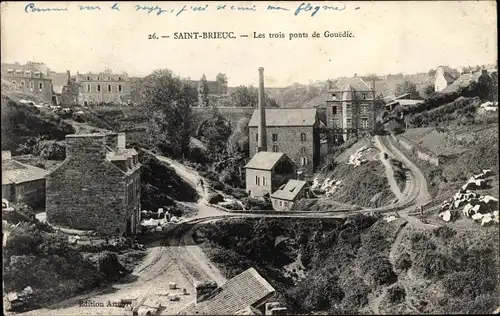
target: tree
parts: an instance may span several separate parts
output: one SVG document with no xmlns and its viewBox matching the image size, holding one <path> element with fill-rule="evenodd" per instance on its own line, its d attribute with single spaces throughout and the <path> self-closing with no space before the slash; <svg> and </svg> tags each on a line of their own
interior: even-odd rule
<svg viewBox="0 0 500 316">
<path fill-rule="evenodd" d="M 216 80 L 218 84 L 220 91 L 218 91 L 222 94 L 226 94 L 227 92 L 228 82 L 226 74 L 220 73 L 218 73 L 216 77 Z"/>
<path fill-rule="evenodd" d="M 433 93 L 435 92 L 435 88 L 433 84 L 431 84 L 427 86 L 424 90 L 424 97 L 427 98 Z"/>
<path fill-rule="evenodd" d="M 199 82 L 198 83 L 198 88 L 197 93 L 198 91 L 198 106 L 201 107 L 208 107 L 209 103 L 209 99 L 208 96 L 209 92 L 208 85 L 205 74 L 203 74 L 203 75 Z"/>
<path fill-rule="evenodd" d="M 251 107 L 255 106 L 258 102 L 258 95 L 255 94 L 249 87 L 243 86 L 239 86 L 237 87 L 236 87 L 235 91 L 231 93 L 231 99 L 234 105 L 234 106 L 241 107 Z"/>
<path fill-rule="evenodd" d="M 432 70 L 429 70 L 428 74 L 430 77 L 434 77 L 436 73 L 436 70 L 434 69 L 430 69 Z"/>
<path fill-rule="evenodd" d="M 256 107 L 258 104 L 258 90 L 252 86 L 246 87 L 248 86 L 237 86 L 235 91 L 231 93 L 231 99 L 234 106 L 241 107 Z M 264 98 L 265 106 L 268 108 L 274 108 L 278 107 L 277 101 L 272 98 L 265 92 Z"/>
<path fill-rule="evenodd" d="M 419 94 L 416 87 L 416 84 L 415 84 L 408 80 L 405 80 L 402 84 L 398 84 L 396 88 L 396 95 L 398 96 L 410 93 L 410 98 L 414 99 L 418 99 L 419 98 Z"/>
<path fill-rule="evenodd" d="M 204 127 L 201 133 L 202 140 L 207 144 L 207 151 L 213 160 L 215 160 L 225 152 L 227 148 L 227 143 L 229 138 L 232 133 L 231 125 L 219 112 L 217 108 L 213 108 L 212 112 L 210 117 L 204 125 Z"/>
<path fill-rule="evenodd" d="M 486 73 L 484 73 L 478 78 L 478 82 L 477 86 L 479 97 L 480 97 L 482 101 L 490 100 L 492 95 L 492 89 L 493 81 L 491 77 Z"/>
<path fill-rule="evenodd" d="M 141 90 L 142 100 L 144 100 L 145 110 L 150 122 L 147 126 L 150 144 L 162 151 L 162 153 L 170 155 L 174 157 L 180 157 L 189 153 L 190 131 L 190 124 L 191 106 L 196 103 L 196 90 L 178 77 L 174 75 L 172 71 L 168 70 L 157 70 L 150 75 L 144 78 L 144 84 Z"/>
</svg>

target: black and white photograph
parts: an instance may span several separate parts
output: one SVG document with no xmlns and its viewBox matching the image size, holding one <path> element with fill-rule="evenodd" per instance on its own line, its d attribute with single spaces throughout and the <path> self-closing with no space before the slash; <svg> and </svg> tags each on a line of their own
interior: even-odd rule
<svg viewBox="0 0 500 316">
<path fill-rule="evenodd" d="M 1 6 L 1 89 L 3 314 L 11 316 L 312 315 L 500 314 L 499 150 L 497 2 L 485 1 L 2 1 Z"/>
</svg>

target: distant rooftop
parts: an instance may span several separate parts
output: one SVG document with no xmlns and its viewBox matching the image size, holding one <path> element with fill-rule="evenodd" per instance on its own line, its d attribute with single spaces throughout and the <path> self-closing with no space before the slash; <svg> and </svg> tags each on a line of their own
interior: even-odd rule
<svg viewBox="0 0 500 316">
<path fill-rule="evenodd" d="M 285 108 L 281 109 L 265 109 L 266 119 L 266 127 L 273 126 L 271 127 L 284 126 L 311 126 L 315 125 L 317 117 L 317 110 L 314 108 Z M 257 127 L 259 123 L 260 119 L 260 114 L 258 109 L 256 109 L 253 114 L 248 126 L 251 127 Z"/>
<path fill-rule="evenodd" d="M 331 91 L 349 91 L 354 90 L 359 92 L 360 91 L 372 91 L 372 89 L 362 78 L 358 77 L 353 77 L 355 78 L 349 78 L 341 79 L 335 82 L 333 82 L 332 86 Z"/>
</svg>

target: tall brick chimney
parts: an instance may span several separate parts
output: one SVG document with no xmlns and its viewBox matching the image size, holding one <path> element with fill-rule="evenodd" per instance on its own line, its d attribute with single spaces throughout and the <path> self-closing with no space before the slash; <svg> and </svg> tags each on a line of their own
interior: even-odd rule
<svg viewBox="0 0 500 316">
<path fill-rule="evenodd" d="M 96 133 L 94 134 L 74 134 L 66 135 L 66 155 L 68 159 L 77 160 L 82 162 L 97 161 L 102 160 L 106 158 L 106 134 Z"/>
<path fill-rule="evenodd" d="M 258 100 L 258 105 L 260 117 L 260 121 L 258 127 L 258 152 L 267 151 L 267 146 L 266 123 L 266 117 L 264 99 L 265 94 L 264 87 L 264 67 L 259 67 L 259 77 Z"/>
<path fill-rule="evenodd" d="M 66 83 L 69 87 L 71 78 L 70 70 L 68 70 L 66 71 L 67 75 L 67 83 Z"/>
</svg>

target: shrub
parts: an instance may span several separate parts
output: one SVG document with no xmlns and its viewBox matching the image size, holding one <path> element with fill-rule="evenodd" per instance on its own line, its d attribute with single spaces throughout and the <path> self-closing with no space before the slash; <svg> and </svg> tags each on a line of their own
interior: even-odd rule
<svg viewBox="0 0 500 316">
<path fill-rule="evenodd" d="M 86 122 L 86 118 L 84 114 L 80 113 L 75 113 L 72 115 L 72 119 L 77 122 L 81 123 L 85 123 Z"/>
<path fill-rule="evenodd" d="M 412 264 L 411 258 L 409 254 L 407 253 L 403 253 L 402 255 L 398 257 L 395 263 L 395 268 L 399 270 L 406 271 L 411 268 Z"/>
<path fill-rule="evenodd" d="M 266 198 L 259 199 L 248 197 L 242 199 L 242 202 L 245 207 L 245 209 L 250 210 L 273 210 L 272 204 L 270 200 Z"/>
<path fill-rule="evenodd" d="M 242 199 L 246 197 L 248 197 L 248 193 L 243 189 L 237 188 L 233 190 L 232 196 L 237 199 Z"/>
<path fill-rule="evenodd" d="M 221 194 L 217 193 L 210 193 L 207 198 L 207 202 L 211 204 L 216 204 L 223 201 L 224 199 L 224 198 Z"/>
<path fill-rule="evenodd" d="M 405 289 L 399 286 L 394 286 L 388 290 L 387 294 L 389 302 L 393 303 L 394 304 L 398 304 L 404 302 L 406 294 Z"/>
<path fill-rule="evenodd" d="M 48 160 L 64 160 L 66 156 L 66 146 L 65 141 L 56 141 L 52 140 L 50 141 L 41 141 L 37 143 L 33 151 L 33 154 L 38 155 L 42 158 Z"/>
</svg>

